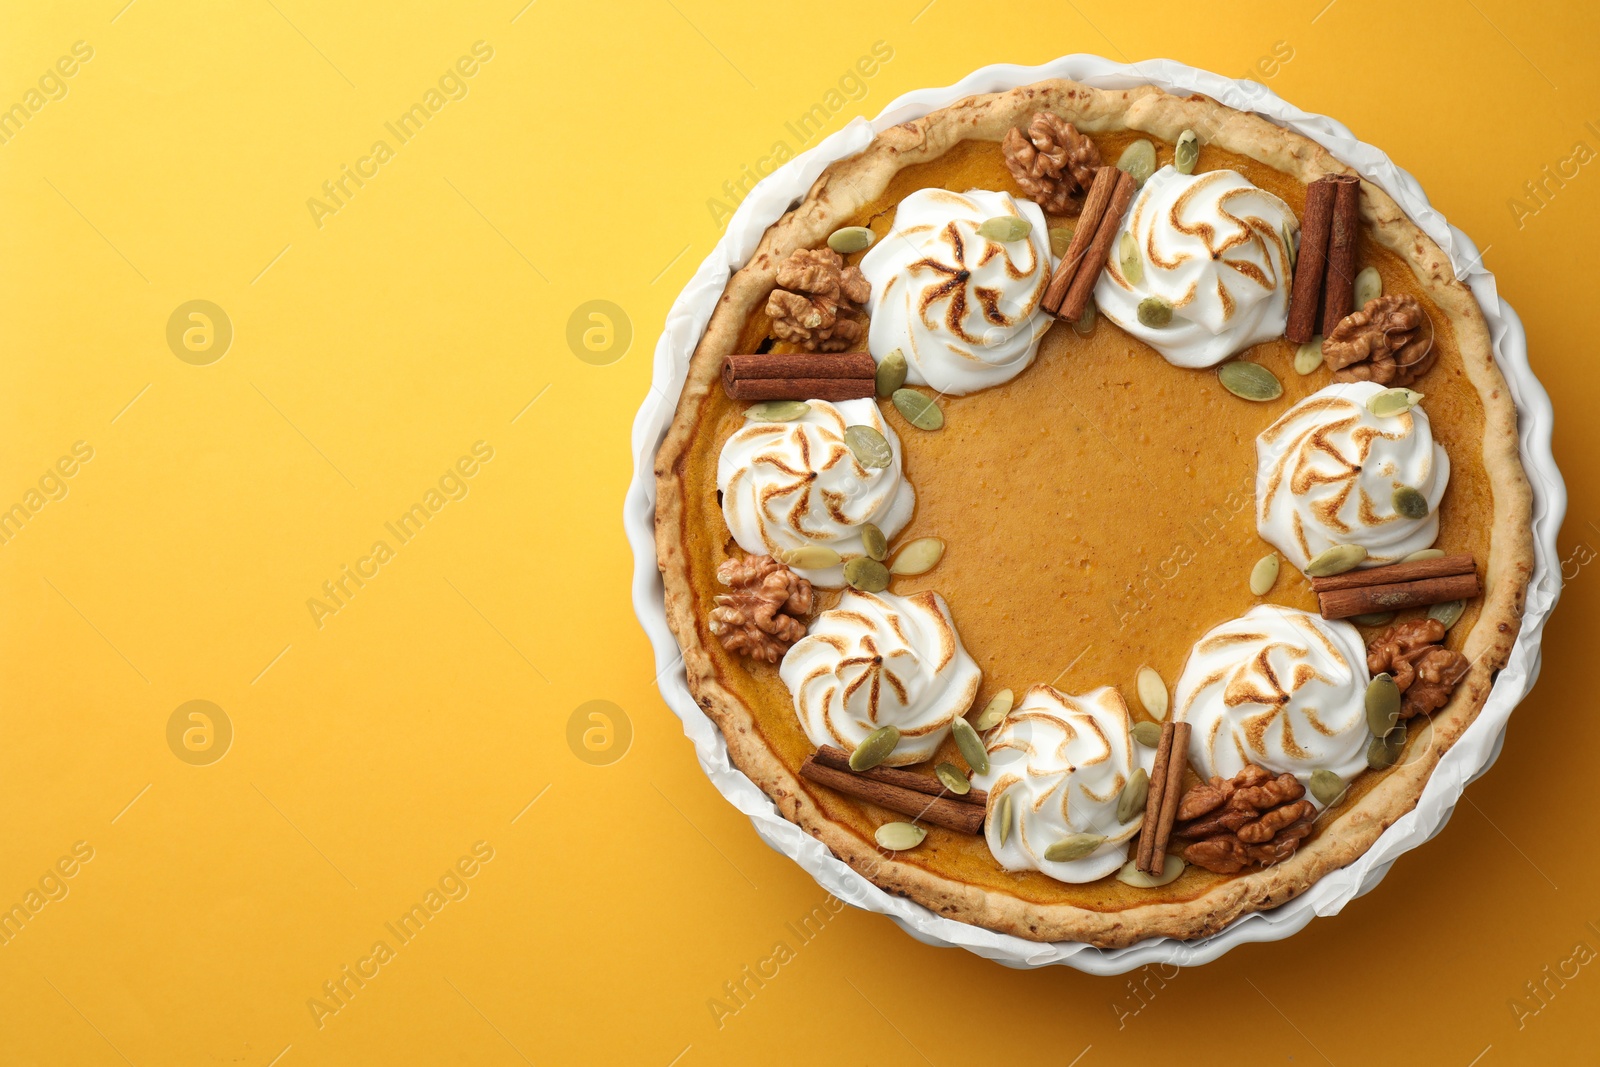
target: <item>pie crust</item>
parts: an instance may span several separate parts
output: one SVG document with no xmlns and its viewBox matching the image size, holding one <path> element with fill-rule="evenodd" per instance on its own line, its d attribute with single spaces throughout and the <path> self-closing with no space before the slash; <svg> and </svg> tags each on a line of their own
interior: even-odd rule
<svg viewBox="0 0 1600 1067">
<path fill-rule="evenodd" d="M 1241 915 L 1277 906 L 1362 854 L 1388 826 L 1414 806 L 1437 761 L 1475 719 L 1517 635 L 1533 565 L 1530 489 L 1518 456 L 1515 407 L 1494 358 L 1485 320 L 1468 288 L 1457 280 L 1446 256 L 1379 187 L 1362 181 L 1362 218 L 1370 239 L 1401 258 L 1454 331 L 1466 375 L 1480 396 L 1484 417 L 1482 459 L 1493 500 L 1482 609 L 1461 649 L 1473 666 L 1450 700 L 1413 741 L 1405 762 L 1391 770 L 1288 859 L 1272 867 L 1223 880 L 1192 899 L 1102 911 L 1069 904 L 1035 902 L 936 873 L 897 853 L 887 857 L 868 840 L 827 818 L 796 775 L 764 742 L 750 706 L 723 684 L 706 642 L 714 640 L 696 614 L 683 538 L 685 503 L 684 462 L 702 400 L 719 385 L 720 362 L 737 347 L 745 323 L 774 287 L 777 266 L 793 249 L 815 247 L 879 196 L 904 167 L 934 161 L 964 140 L 996 142 L 1039 110 L 1051 110 L 1087 133 L 1132 130 L 1173 143 L 1184 129 L 1202 130 L 1204 141 L 1308 183 L 1326 174 L 1355 173 L 1310 139 L 1197 94 L 1179 97 L 1151 86 L 1106 91 L 1063 79 L 967 99 L 881 133 L 860 153 L 829 165 L 801 202 L 769 228 L 748 264 L 733 275 L 695 352 L 673 423 L 657 455 L 656 539 L 668 621 L 683 651 L 688 689 L 724 735 L 732 761 L 773 800 L 779 811 L 876 884 L 956 920 L 1036 941 L 1072 940 L 1112 949 L 1161 935 L 1187 940 L 1213 934 Z"/>
</svg>

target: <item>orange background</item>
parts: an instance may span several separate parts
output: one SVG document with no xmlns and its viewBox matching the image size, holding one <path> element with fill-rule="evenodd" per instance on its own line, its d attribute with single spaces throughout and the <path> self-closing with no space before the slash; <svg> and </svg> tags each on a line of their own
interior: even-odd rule
<svg viewBox="0 0 1600 1067">
<path fill-rule="evenodd" d="M 293 0 L 105 3 L 14 7 L 0 40 L 0 105 L 21 104 L 0 142 L 0 305 L 10 357 L 0 363 L 0 509 L 23 506 L 1 543 L 0 907 L 25 909 L 0 946 L 0 1062 L 8 1064 L 697 1063 L 800 1062 L 825 1044 L 835 1059 L 936 1064 L 1033 1058 L 1088 1067 L 1138 1056 L 1312 1062 L 1566 1063 L 1592 1059 L 1600 927 L 1593 808 L 1592 664 L 1600 588 L 1592 290 L 1600 194 L 1600 81 L 1591 8 L 1491 1 L 1188 4 L 895 2 L 790 11 L 706 0 L 368 5 L 356 12 Z M 833 129 L 911 89 L 948 83 L 989 62 L 1037 63 L 1076 50 L 1128 60 L 1161 55 L 1263 83 L 1303 108 L 1336 116 L 1417 176 L 1441 210 L 1484 248 L 1558 408 L 1557 449 L 1573 498 L 1560 546 L 1570 584 L 1546 638 L 1544 678 L 1515 718 L 1503 756 L 1432 844 L 1402 859 L 1378 890 L 1283 943 L 1247 946 L 1202 969 L 1096 979 L 1061 968 L 1026 974 L 916 943 L 883 918 L 846 909 L 796 935 L 825 894 L 713 790 L 655 687 L 652 657 L 628 603 L 632 562 L 620 524 L 633 414 L 649 386 L 652 343 L 673 297 L 721 234 L 709 203 L 792 134 L 785 124 L 822 103 Z M 787 961 L 731 1013 L 711 1007 L 782 941 Z M 568 319 L 597 299 L 614 303 L 612 337 L 569 340 Z M 868 79 L 840 80 L 879 41 L 893 51 Z M 1567 169 L 1537 203 L 1524 190 L 1549 166 Z M 389 531 L 417 503 L 422 527 Z"/>
</svg>

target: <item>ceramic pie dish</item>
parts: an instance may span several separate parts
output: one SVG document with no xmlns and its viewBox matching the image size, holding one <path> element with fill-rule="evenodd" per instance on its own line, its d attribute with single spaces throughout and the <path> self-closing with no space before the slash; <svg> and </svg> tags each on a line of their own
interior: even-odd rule
<svg viewBox="0 0 1600 1067">
<path fill-rule="evenodd" d="M 1436 828 L 1466 778 L 1490 760 L 1504 717 L 1531 679 L 1539 627 L 1553 597 L 1547 557 L 1562 497 L 1547 451 L 1548 413 L 1502 307 L 1464 246 L 1381 156 L 1258 91 L 1165 63 L 1132 71 L 1080 56 L 1035 71 L 993 70 L 836 137 L 762 185 L 676 309 L 658 353 L 658 388 L 677 408 L 641 412 L 641 460 L 658 441 L 655 548 L 665 590 L 641 587 L 641 615 L 657 639 L 662 617 L 676 633 L 689 697 L 658 640 L 664 687 L 717 779 L 779 844 L 844 898 L 889 912 L 917 933 L 1007 960 L 1117 969 L 1164 957 L 1205 958 L 1242 938 L 1290 930 L 1371 885 L 1396 853 Z M 1313 368 L 1284 337 L 1316 179 L 1359 172 L 1361 297 L 1311 296 L 1357 313 L 1408 300 L 1428 333 L 1426 349 L 1397 342 L 1399 377 L 1344 351 Z M 728 399 L 719 378 L 727 354 L 868 350 L 880 368 L 898 351 L 917 403 L 815 398 L 800 415 Z M 800 770 L 819 745 L 855 751 L 890 723 L 899 731 L 872 777 L 938 772 L 950 790 L 987 789 L 977 834 L 896 815 L 853 779 L 834 789 Z M 1353 625 L 1300 575 L 1379 574 L 1417 555 L 1469 559 L 1475 587 L 1454 612 L 1425 599 L 1389 619 L 1361 611 Z M 714 614 L 732 566 L 766 557 L 808 596 L 764 658 L 721 634 Z M 848 337 L 822 337 L 806 303 L 788 323 L 773 290 L 813 294 L 790 269 L 850 226 L 872 231 L 871 247 L 839 253 Z M 1062 320 L 1040 308 L 1070 249 L 1072 222 L 1105 235 L 1088 286 L 1099 321 Z M 1006 135 L 1056 150 L 1038 116 L 1065 125 L 1084 178 L 1034 182 Z M 936 539 L 949 547 L 936 565 L 882 581 L 869 558 Z M 1141 184 L 1095 224 L 1089 177 L 1116 161 Z M 1407 687 L 1405 741 L 1371 723 L 1371 692 L 1387 678 Z M 1142 812 L 1144 781 L 1159 778 L 1186 816 Z M 1140 839 L 1153 835 L 1168 860 L 1131 873 Z M 1216 822 L 1263 782 L 1281 795 Z M 885 849 L 881 829 L 903 821 L 918 831 Z M 972 721 L 988 729 L 982 749 L 957 744 Z M 1283 573 L 1258 592 L 1264 553 Z M 883 456 L 846 443 L 869 429 Z M 1242 389 L 1229 364 L 1255 366 Z M 1382 407 L 1411 387 L 1398 415 Z M 1179 720 L 1193 737 L 1167 743 Z"/>
</svg>

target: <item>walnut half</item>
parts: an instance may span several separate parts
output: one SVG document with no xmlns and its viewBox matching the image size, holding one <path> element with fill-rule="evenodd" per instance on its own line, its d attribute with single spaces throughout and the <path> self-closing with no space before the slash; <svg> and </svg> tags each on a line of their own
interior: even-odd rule
<svg viewBox="0 0 1600 1067">
<path fill-rule="evenodd" d="M 1407 387 L 1429 371 L 1437 359 L 1431 322 L 1415 297 L 1404 294 L 1378 296 L 1343 319 L 1323 341 L 1322 352 L 1337 381 L 1344 382 L 1370 380 L 1386 386 Z"/>
<path fill-rule="evenodd" d="M 715 598 L 716 606 L 709 615 L 708 626 L 729 652 L 773 663 L 778 662 L 792 645 L 807 633 L 803 618 L 812 610 L 814 597 L 811 583 L 771 557 L 765 555 L 726 560 L 718 569 L 718 579 L 732 590 Z"/>
<path fill-rule="evenodd" d="M 1367 656 L 1369 671 L 1374 674 L 1389 672 L 1402 694 L 1401 719 L 1409 719 L 1419 714 L 1430 713 L 1445 705 L 1471 664 L 1461 653 L 1443 647 L 1446 629 L 1443 623 L 1428 616 L 1394 624 L 1368 644 Z"/>
<path fill-rule="evenodd" d="M 1002 144 L 1005 163 L 1021 189 L 1049 214 L 1060 216 L 1080 215 L 1087 191 L 1102 161 L 1095 143 L 1069 123 L 1050 112 L 1042 111 L 1034 115 L 1026 134 L 1014 127 L 1007 132 Z"/>
<path fill-rule="evenodd" d="M 857 266 L 846 266 L 839 253 L 825 249 L 799 249 L 791 253 L 779 267 L 776 276 L 777 288 L 769 296 L 766 311 L 772 322 L 773 334 L 780 340 L 796 343 L 812 352 L 839 352 L 851 350 L 865 337 L 867 322 L 857 305 L 864 305 L 870 296 L 870 284 Z"/>
<path fill-rule="evenodd" d="M 1317 813 L 1314 804 L 1302 798 L 1306 790 L 1292 774 L 1273 775 L 1259 766 L 1248 764 L 1230 781 L 1217 776 L 1188 790 L 1181 799 L 1178 814 L 1181 824 L 1174 832 L 1178 836 L 1193 841 L 1182 850 L 1185 861 L 1220 874 L 1234 874 L 1248 867 L 1266 867 L 1290 856 L 1311 830 Z"/>
</svg>

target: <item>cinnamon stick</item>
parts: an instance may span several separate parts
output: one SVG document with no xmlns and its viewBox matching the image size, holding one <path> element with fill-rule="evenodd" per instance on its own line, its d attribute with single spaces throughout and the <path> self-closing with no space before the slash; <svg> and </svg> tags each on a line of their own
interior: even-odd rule
<svg viewBox="0 0 1600 1067">
<path fill-rule="evenodd" d="M 795 399 L 844 400 L 874 396 L 876 363 L 868 352 L 836 353 L 793 352 L 789 353 L 735 354 L 725 357 L 722 369 L 723 386 L 729 398 L 748 400 Z"/>
<path fill-rule="evenodd" d="M 1057 314 L 1067 321 L 1076 322 L 1083 314 L 1092 297 L 1096 283 L 1106 264 L 1111 247 L 1117 236 L 1122 220 L 1134 197 L 1136 183 L 1127 172 L 1117 169 L 1117 180 L 1108 206 L 1098 225 L 1093 241 L 1085 255 L 1080 267 L 1075 273 L 1070 286 Z"/>
<path fill-rule="evenodd" d="M 1482 593 L 1478 575 L 1474 572 L 1392 584 L 1355 587 L 1318 594 L 1320 614 L 1326 619 L 1340 619 L 1358 615 L 1391 612 L 1451 601 L 1473 599 Z"/>
<path fill-rule="evenodd" d="M 1077 269 L 1097 234 L 1099 225 L 1117 184 L 1118 167 L 1104 166 L 1097 169 L 1071 240 L 1046 289 L 1042 302 L 1044 309 L 1051 314 L 1058 314 Z"/>
<path fill-rule="evenodd" d="M 909 789 L 931 796 L 942 796 L 956 802 L 986 807 L 989 794 L 979 789 L 972 789 L 966 794 L 955 794 L 948 791 L 939 779 L 897 768 L 879 767 L 865 771 L 855 772 L 849 767 L 850 753 L 833 746 L 822 746 L 813 754 L 817 763 L 825 767 L 854 774 L 887 784 Z"/>
<path fill-rule="evenodd" d="M 921 792 L 868 777 L 864 774 L 837 770 L 819 763 L 814 754 L 807 756 L 800 769 L 801 776 L 840 792 L 854 796 L 917 820 L 967 834 L 977 834 L 981 832 L 985 816 L 985 808 L 942 797 L 933 797 Z"/>
<path fill-rule="evenodd" d="M 1166 768 L 1170 760 L 1175 724 L 1172 720 L 1162 723 L 1160 736 L 1150 777 L 1146 804 L 1136 856 L 1136 869 L 1143 870 L 1150 868 L 1157 835 L 1156 828 L 1167 784 Z"/>
<path fill-rule="evenodd" d="M 1300 233 L 1300 246 L 1294 272 L 1285 336 L 1289 341 L 1300 344 L 1310 341 L 1316 332 L 1328 242 L 1331 229 L 1336 189 L 1331 178 L 1322 178 L 1308 185 Z"/>
<path fill-rule="evenodd" d="M 1164 768 L 1166 780 L 1162 793 L 1162 801 L 1153 840 L 1149 865 L 1144 868 L 1146 874 L 1156 875 L 1162 873 L 1167 847 L 1176 819 L 1176 815 L 1183 790 L 1183 776 L 1187 766 L 1187 754 L 1192 726 L 1186 722 L 1173 723 L 1173 731 L 1168 760 Z M 1146 815 L 1150 810 L 1147 803 Z"/>
<path fill-rule="evenodd" d="M 1340 321 L 1351 312 L 1359 227 L 1359 206 L 1360 180 L 1351 174 L 1330 177 L 1336 187 L 1335 202 L 1328 244 L 1326 273 L 1323 294 L 1322 332 L 1324 336 L 1331 334 Z"/>
<path fill-rule="evenodd" d="M 1369 586 L 1390 584 L 1472 573 L 1475 569 L 1474 557 L 1469 554 L 1454 554 L 1364 569 L 1354 570 L 1331 576 L 1311 578 L 1312 589 L 1318 593 Z"/>
</svg>

